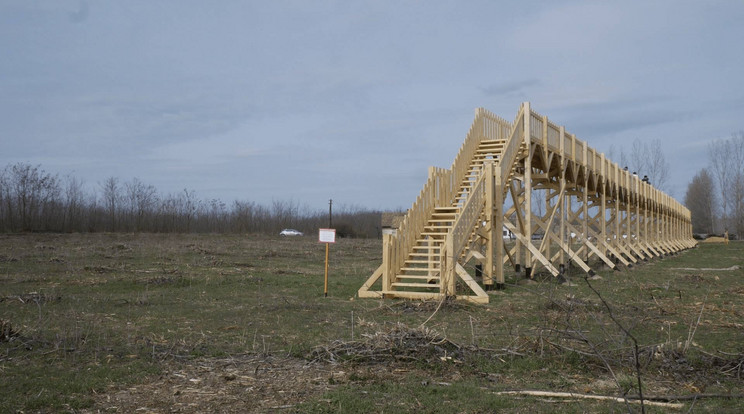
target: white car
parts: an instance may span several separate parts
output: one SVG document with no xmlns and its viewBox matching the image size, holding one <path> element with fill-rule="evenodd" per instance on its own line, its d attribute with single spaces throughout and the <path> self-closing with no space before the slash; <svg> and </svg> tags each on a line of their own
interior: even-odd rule
<svg viewBox="0 0 744 414">
<path fill-rule="evenodd" d="M 297 230 L 293 229 L 285 229 L 280 232 L 281 237 L 282 236 L 303 236 L 303 233 Z"/>
</svg>

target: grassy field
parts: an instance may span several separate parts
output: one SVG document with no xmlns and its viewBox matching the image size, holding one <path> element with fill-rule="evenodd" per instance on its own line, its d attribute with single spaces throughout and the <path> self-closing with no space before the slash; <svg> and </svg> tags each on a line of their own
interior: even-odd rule
<svg viewBox="0 0 744 414">
<path fill-rule="evenodd" d="M 444 413 L 509 411 L 607 412 L 640 412 L 641 404 L 578 398 L 502 394 L 512 390 L 558 391 L 607 396 L 637 396 L 639 381 L 644 395 L 683 404 L 680 408 L 644 405 L 646 412 L 742 412 L 744 399 L 725 397 L 744 393 L 744 243 L 712 244 L 620 271 L 600 270 L 598 279 L 589 281 L 577 273 L 563 286 L 540 274 L 531 282 L 510 274 L 506 291 L 494 292 L 488 305 L 355 298 L 355 292 L 381 262 L 381 241 L 343 239 L 331 246 L 329 297 L 323 297 L 324 246 L 313 237 L 285 238 L 250 235 L 34 234 L 0 236 L 0 412 L 389 412 Z"/>
</svg>

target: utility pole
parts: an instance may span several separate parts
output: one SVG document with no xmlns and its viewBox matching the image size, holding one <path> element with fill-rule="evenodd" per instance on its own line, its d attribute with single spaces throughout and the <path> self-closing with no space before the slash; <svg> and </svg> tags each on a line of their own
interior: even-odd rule
<svg viewBox="0 0 744 414">
<path fill-rule="evenodd" d="M 333 228 L 332 223 L 332 199 L 330 199 L 329 202 L 329 228 Z"/>
</svg>

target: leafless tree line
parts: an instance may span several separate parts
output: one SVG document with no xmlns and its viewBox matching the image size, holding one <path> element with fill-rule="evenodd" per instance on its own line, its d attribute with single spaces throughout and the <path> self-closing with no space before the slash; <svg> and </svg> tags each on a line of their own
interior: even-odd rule
<svg viewBox="0 0 744 414">
<path fill-rule="evenodd" d="M 728 232 L 744 238 L 744 131 L 735 132 L 729 139 L 718 139 L 710 143 L 708 148 L 709 166 L 698 172 L 689 185 L 685 197 L 685 204 L 691 210 L 693 225 L 693 231 L 699 233 L 714 233 L 718 234 Z"/>
<path fill-rule="evenodd" d="M 92 191 L 87 190 L 83 181 L 72 175 L 62 177 L 45 171 L 42 167 L 19 162 L 0 169 L 0 232 L 172 232 L 257 233 L 276 234 L 284 228 L 294 228 L 309 234 L 329 225 L 328 211 L 315 211 L 294 201 L 273 201 L 270 207 L 250 201 L 235 201 L 229 204 L 219 199 L 199 200 L 194 191 L 185 189 L 176 194 L 162 194 L 154 187 L 135 178 L 126 183 L 112 176 L 105 179 Z M 380 212 L 356 207 L 341 206 L 334 211 L 333 224 L 340 236 L 357 237 L 380 237 Z"/>
<path fill-rule="evenodd" d="M 640 177 L 648 177 L 649 182 L 656 188 L 669 194 L 673 193 L 669 187 L 669 176 L 670 164 L 666 159 L 661 140 L 658 139 L 645 143 L 637 139 L 633 141 L 629 154 L 626 154 L 625 150 L 622 146 L 618 151 L 612 144 L 608 152 L 608 158 L 629 171 L 636 173 Z"/>
</svg>

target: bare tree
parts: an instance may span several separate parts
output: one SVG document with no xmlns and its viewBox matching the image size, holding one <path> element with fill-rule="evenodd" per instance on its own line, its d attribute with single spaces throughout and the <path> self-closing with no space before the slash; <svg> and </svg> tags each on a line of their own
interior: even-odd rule
<svg viewBox="0 0 744 414">
<path fill-rule="evenodd" d="M 197 211 L 197 206 L 198 202 L 195 193 L 192 189 L 191 191 L 184 189 L 183 193 L 180 195 L 179 200 L 180 201 L 179 206 L 180 207 L 179 211 L 180 215 L 184 221 L 182 231 L 190 232 L 192 223 L 193 220 Z"/>
<path fill-rule="evenodd" d="M 619 149 L 613 144 L 611 144 L 606 155 L 607 155 L 607 158 L 617 163 L 622 168 L 628 167 L 628 159 L 623 148 L 621 146 Z"/>
<path fill-rule="evenodd" d="M 6 202 L 6 213 L 8 217 L 8 226 L 11 231 L 54 230 L 55 220 L 55 206 L 60 203 L 59 196 L 60 192 L 58 176 L 45 172 L 41 167 L 23 163 L 7 166 L 3 176 L 3 191 Z"/>
<path fill-rule="evenodd" d="M 738 234 L 744 234 L 744 130 L 733 134 L 729 140 L 715 140 L 709 146 L 708 150 L 710 167 L 717 182 L 721 200 L 722 217 L 719 231 L 735 229 Z"/>
<path fill-rule="evenodd" d="M 648 149 L 648 145 L 643 143 L 639 139 L 635 139 L 632 144 L 630 154 L 629 169 L 634 172 L 639 173 L 643 172 L 644 175 L 647 175 L 648 168 L 648 159 L 646 155 Z"/>
<path fill-rule="evenodd" d="M 109 219 L 109 230 L 113 232 L 117 231 L 117 218 L 121 197 L 118 179 L 114 177 L 109 177 L 101 184 L 105 206 Z"/>
<path fill-rule="evenodd" d="M 153 216 L 155 205 L 158 199 L 155 187 L 151 185 L 146 185 L 136 178 L 130 182 L 125 184 L 129 211 L 131 223 L 128 225 L 135 231 L 142 231 L 146 220 Z"/>
<path fill-rule="evenodd" d="M 719 232 L 727 227 L 728 216 L 729 196 L 728 186 L 729 176 L 728 164 L 730 164 L 730 158 L 727 149 L 727 141 L 723 140 L 716 140 L 709 144 L 708 152 L 709 156 L 710 168 L 716 180 L 720 196 L 722 214 L 721 218 Z"/>
<path fill-rule="evenodd" d="M 274 200 L 269 207 L 250 201 L 237 201 L 229 206 L 219 199 L 199 200 L 194 191 L 187 190 L 173 195 L 161 196 L 154 186 L 145 184 L 138 179 L 122 184 L 117 177 L 109 177 L 99 183 L 97 192 L 86 194 L 83 181 L 69 173 L 61 182 L 57 176 L 46 172 L 39 167 L 20 163 L 0 169 L 0 231 L 77 231 L 208 232 L 255 232 L 275 234 L 282 228 L 293 227 L 308 233 L 327 225 L 327 210 L 314 211 L 294 200 Z M 357 206 L 347 207 L 343 205 L 334 212 L 334 226 L 338 227 L 338 233 L 353 237 L 380 237 L 380 212 L 367 210 Z M 543 212 L 546 207 L 539 195 L 536 199 L 536 209 Z"/>
<path fill-rule="evenodd" d="M 650 181 L 655 187 L 667 192 L 667 193 L 671 193 L 671 189 L 669 187 L 669 176 L 670 164 L 666 159 L 661 140 L 657 139 L 647 146 L 646 157 L 646 169 L 644 169 L 644 175 L 648 175 Z"/>
<path fill-rule="evenodd" d="M 5 231 L 10 231 L 11 227 L 10 220 L 11 222 L 12 205 L 10 196 L 9 183 L 7 177 L 7 167 L 0 172 L 0 230 Z"/>
<path fill-rule="evenodd" d="M 299 203 L 293 200 L 286 201 L 282 200 L 272 200 L 272 214 L 276 227 L 272 230 L 278 231 L 282 228 L 297 227 L 296 224 L 298 218 L 299 208 Z"/>
<path fill-rule="evenodd" d="M 83 189 L 83 181 L 70 174 L 65 177 L 65 190 L 64 188 L 65 197 L 64 201 L 65 207 L 64 230 L 69 232 L 79 230 L 84 227 L 82 223 L 84 217 L 85 201 L 85 195 Z"/>
<path fill-rule="evenodd" d="M 630 170 L 637 173 L 640 177 L 647 176 L 651 184 L 655 187 L 670 194 L 671 190 L 668 186 L 669 184 L 669 173 L 670 165 L 666 158 L 661 140 L 656 139 L 648 143 L 643 143 L 637 139 L 632 144 L 630 159 Z"/>
<path fill-rule="evenodd" d="M 715 185 L 712 177 L 706 169 L 703 169 L 696 174 L 688 186 L 684 202 L 691 213 L 693 229 L 694 233 L 714 233 L 714 220 L 716 209 L 716 200 Z"/>
<path fill-rule="evenodd" d="M 744 130 L 732 135 L 730 139 L 729 151 L 729 155 L 731 159 L 730 172 L 731 181 L 730 185 L 731 197 L 731 211 L 733 218 L 733 226 L 736 232 L 740 237 L 744 235 Z"/>
</svg>

